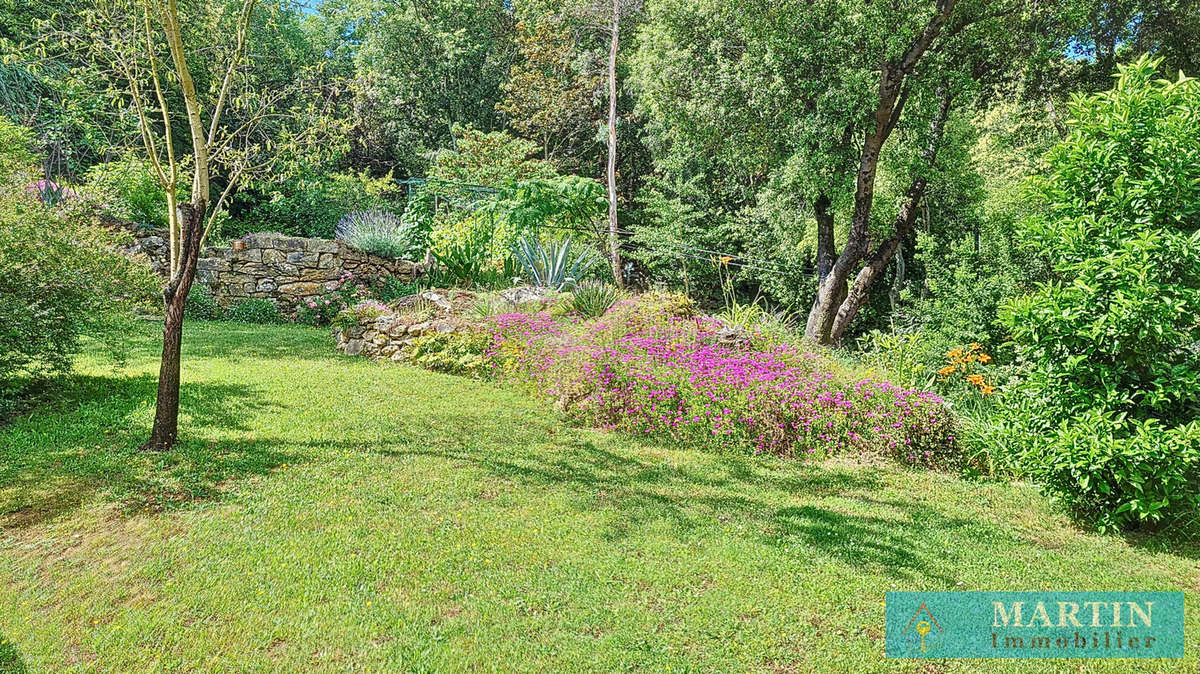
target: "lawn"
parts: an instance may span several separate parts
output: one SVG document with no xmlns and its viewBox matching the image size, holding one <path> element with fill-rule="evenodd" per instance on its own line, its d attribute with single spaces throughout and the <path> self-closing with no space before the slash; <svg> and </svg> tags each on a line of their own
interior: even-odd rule
<svg viewBox="0 0 1200 674">
<path fill-rule="evenodd" d="M 164 456 L 135 453 L 153 418 L 155 328 L 150 323 L 121 368 L 86 354 L 63 392 L 0 429 L 0 670 L 31 671 L 616 671 L 909 672 L 1064 671 L 1062 661 L 884 661 L 882 596 L 897 589 L 1186 590 L 1189 617 L 1185 661 L 1071 661 L 1070 672 L 1195 671 L 1200 668 L 1200 545 L 1185 532 L 1134 539 L 1099 535 L 1076 528 L 1027 485 L 968 481 L 947 475 L 841 461 L 819 464 L 701 451 L 566 425 L 539 403 L 514 388 L 336 355 L 326 332 L 298 327 L 190 324 L 185 339 L 183 443 Z"/>
</svg>

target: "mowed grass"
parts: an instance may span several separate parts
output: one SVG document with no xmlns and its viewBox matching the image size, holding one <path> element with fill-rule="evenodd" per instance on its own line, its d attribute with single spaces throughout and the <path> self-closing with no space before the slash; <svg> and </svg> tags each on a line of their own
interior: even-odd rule
<svg viewBox="0 0 1200 674">
<path fill-rule="evenodd" d="M 730 671 L 781 672 L 1198 671 L 1200 651 L 1198 547 L 1181 533 L 1138 540 L 1096 535 L 1074 527 L 1029 486 L 978 482 L 884 465 L 812 464 L 694 450 L 566 425 L 539 402 L 511 388 L 334 354 L 327 333 L 304 328 L 193 324 L 185 338 L 183 443 L 169 455 L 138 454 L 152 417 L 157 344 L 149 324 L 128 365 L 118 370 L 86 355 L 62 394 L 0 428 L 0 667 L 18 671 Z M 1187 657 L 1182 661 L 900 661 L 883 659 L 883 596 L 889 590 L 1045 589 L 1187 591 Z"/>
</svg>

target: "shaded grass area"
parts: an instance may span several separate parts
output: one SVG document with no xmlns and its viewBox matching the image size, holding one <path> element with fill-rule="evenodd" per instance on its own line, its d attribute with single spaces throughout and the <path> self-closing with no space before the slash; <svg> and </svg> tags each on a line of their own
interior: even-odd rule
<svg viewBox="0 0 1200 674">
<path fill-rule="evenodd" d="M 1189 616 L 1186 661 L 1073 661 L 1071 671 L 1196 671 L 1200 628 L 1195 618 L 1200 577 L 1196 543 L 1160 536 L 1133 541 L 1079 531 L 1026 485 L 966 482 L 951 476 L 845 462 L 810 464 L 693 450 L 568 426 L 517 390 L 334 354 L 322 330 L 198 323 L 185 340 L 184 443 L 168 455 L 138 454 L 153 410 L 154 339 L 140 338 L 136 356 L 119 372 L 87 359 L 65 392 L 0 431 L 0 607 L 0 669 L 127 671 L 194 669 L 200 671 L 815 671 L 1063 671 L 1064 663 L 980 661 L 909 662 L 883 660 L 883 593 L 895 589 L 1185 589 Z"/>
</svg>

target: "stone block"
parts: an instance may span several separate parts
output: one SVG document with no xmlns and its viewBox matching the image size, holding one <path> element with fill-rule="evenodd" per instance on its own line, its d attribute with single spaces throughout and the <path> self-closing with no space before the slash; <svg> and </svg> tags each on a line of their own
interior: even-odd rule
<svg viewBox="0 0 1200 674">
<path fill-rule="evenodd" d="M 295 282 L 283 284 L 278 287 L 278 292 L 284 294 L 296 296 L 308 296 L 320 294 L 324 289 L 323 285 L 319 283 L 307 282 L 299 281 L 301 282 Z"/>
<path fill-rule="evenodd" d="M 345 353 L 349 355 L 357 355 L 363 352 L 364 342 L 362 339 L 352 339 L 347 341 L 345 349 Z"/>
<path fill-rule="evenodd" d="M 231 267 L 229 261 L 221 258 L 206 257 L 202 258 L 197 261 L 197 271 L 229 271 Z"/>
</svg>

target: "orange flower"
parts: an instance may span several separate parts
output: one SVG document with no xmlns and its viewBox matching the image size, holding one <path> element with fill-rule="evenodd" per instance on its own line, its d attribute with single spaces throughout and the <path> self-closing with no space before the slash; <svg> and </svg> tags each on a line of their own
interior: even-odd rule
<svg viewBox="0 0 1200 674">
<path fill-rule="evenodd" d="M 955 348 L 947 353 L 947 357 L 954 359 L 959 358 L 962 354 L 962 348 Z"/>
<path fill-rule="evenodd" d="M 985 353 L 982 353 L 978 355 L 979 362 L 984 364 L 988 363 L 992 360 L 991 356 L 990 356 Z"/>
<path fill-rule="evenodd" d="M 952 365 L 950 365 L 939 369 L 938 374 L 943 376 L 947 376 L 955 372 L 956 368 Z"/>
<path fill-rule="evenodd" d="M 985 385 L 980 388 L 983 395 L 990 395 L 995 391 L 995 387 L 990 385 Z"/>
<path fill-rule="evenodd" d="M 966 377 L 966 381 L 971 384 L 979 386 L 983 386 L 983 376 L 978 374 L 973 374 Z"/>
</svg>

